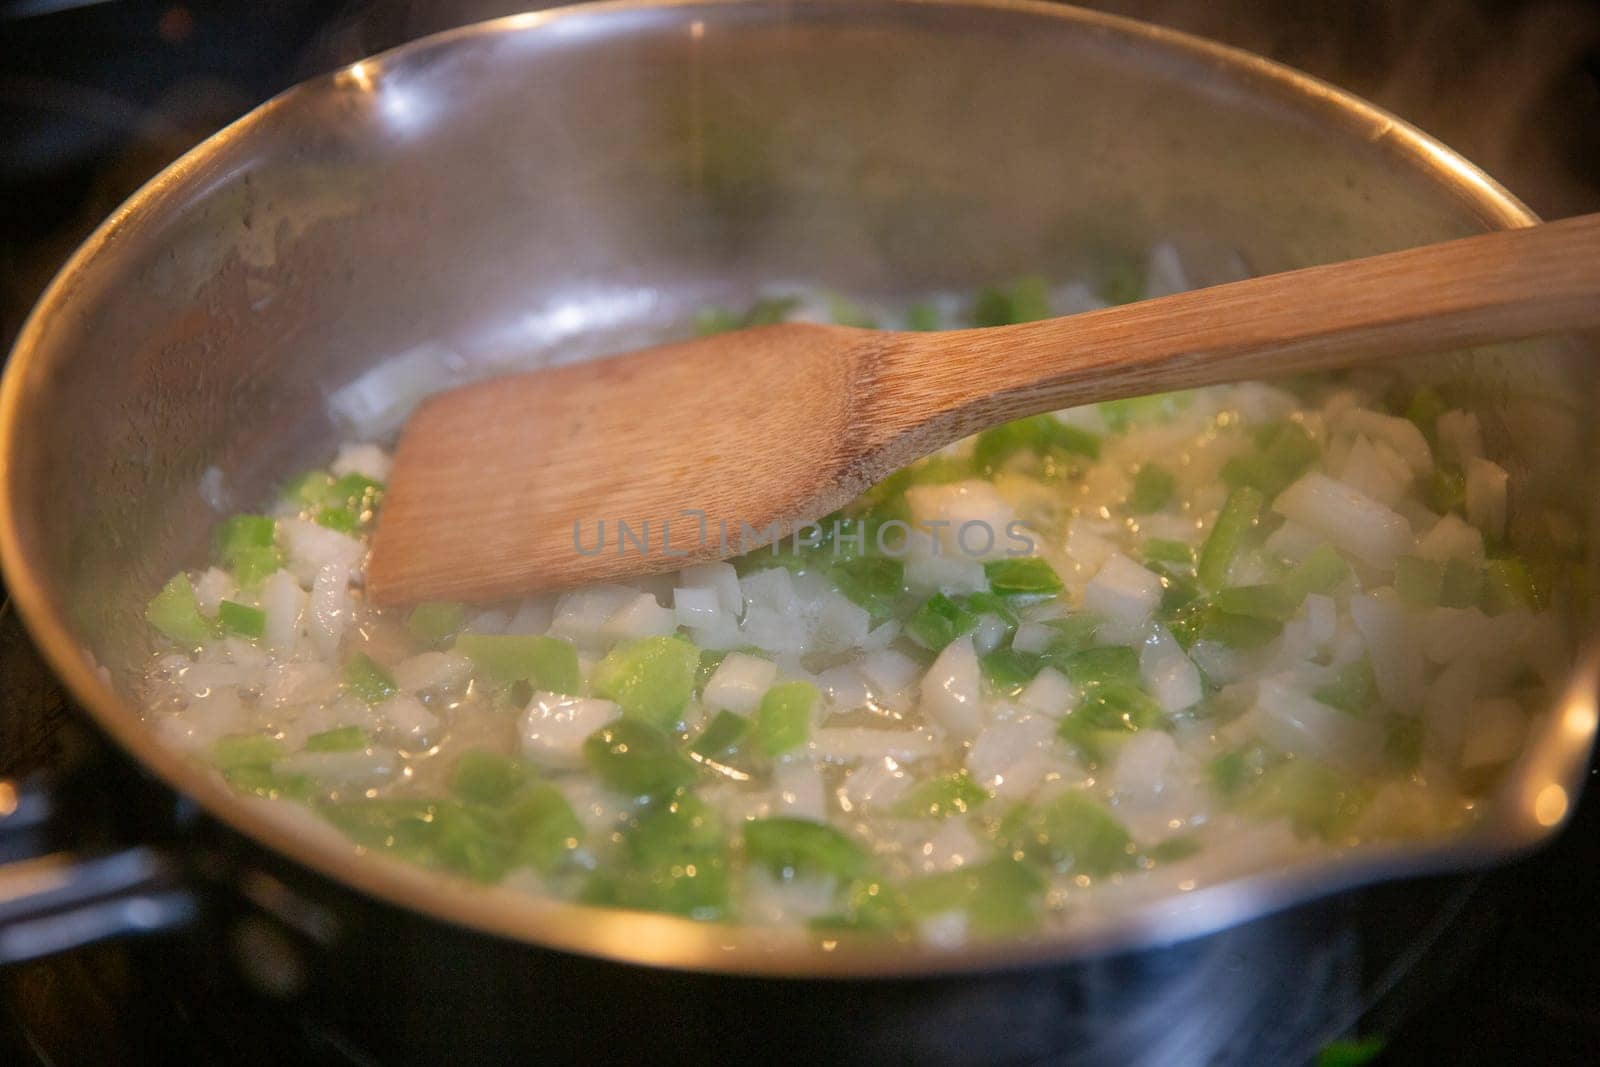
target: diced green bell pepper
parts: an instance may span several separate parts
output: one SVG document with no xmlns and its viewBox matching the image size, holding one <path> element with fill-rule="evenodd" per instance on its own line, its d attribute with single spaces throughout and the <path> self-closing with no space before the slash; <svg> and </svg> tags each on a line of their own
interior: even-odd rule
<svg viewBox="0 0 1600 1067">
<path fill-rule="evenodd" d="M 1176 480 L 1173 474 L 1154 462 L 1146 462 L 1141 465 L 1135 475 L 1130 494 L 1126 502 L 1127 511 L 1136 515 L 1148 514 L 1165 508 L 1175 494 Z"/>
<path fill-rule="evenodd" d="M 398 690 L 396 682 L 391 674 L 364 652 L 356 652 L 346 663 L 343 669 L 343 680 L 346 689 L 368 703 L 373 704 L 380 702 L 395 694 Z"/>
<path fill-rule="evenodd" d="M 542 635 L 510 634 L 496 635 L 463 633 L 454 641 L 454 650 L 468 657 L 481 677 L 494 685 L 507 686 L 519 681 L 528 681 L 535 689 L 577 696 L 580 688 L 579 667 L 575 647 L 562 639 Z"/>
<path fill-rule="evenodd" d="M 725 919 L 731 908 L 730 850 L 717 813 L 692 796 L 686 796 L 648 808 L 624 834 L 618 856 L 595 871 L 580 896 L 585 903 L 663 912 L 705 920 Z"/>
<path fill-rule="evenodd" d="M 212 637 L 212 626 L 200 613 L 192 585 L 186 573 L 180 572 L 167 582 L 160 592 L 147 605 L 145 617 L 151 626 L 176 643 L 183 645 L 198 645 Z"/>
<path fill-rule="evenodd" d="M 366 747 L 369 741 L 367 732 L 361 726 L 347 725 L 310 735 L 305 741 L 305 752 L 344 752 L 357 751 Z"/>
<path fill-rule="evenodd" d="M 1125 828 L 1099 803 L 1083 793 L 1068 792 L 1040 805 L 1022 805 L 1014 809 L 1001 821 L 1000 838 L 1014 852 L 1034 862 L 1058 871 L 1100 877 L 1131 868 L 1135 863 L 1133 842 Z"/>
<path fill-rule="evenodd" d="M 763 696 L 755 717 L 754 738 L 756 743 L 768 756 L 776 756 L 789 751 L 804 743 L 809 738 L 812 714 L 821 696 L 816 687 L 805 681 L 793 681 L 771 686 Z"/>
<path fill-rule="evenodd" d="M 903 631 L 919 644 L 935 652 L 939 651 L 957 638 L 973 631 L 978 625 L 979 617 L 945 594 L 939 593 L 923 603 L 907 620 Z"/>
<path fill-rule="evenodd" d="M 225 599 L 219 602 L 217 616 L 220 623 L 226 631 L 249 638 L 258 639 L 263 635 L 265 623 L 265 614 L 262 610 Z"/>
<path fill-rule="evenodd" d="M 1265 501 L 1263 494 L 1255 488 L 1243 486 L 1233 490 L 1224 504 L 1212 529 L 1203 545 L 1198 558 L 1196 575 L 1199 582 L 1205 588 L 1216 590 L 1226 585 L 1229 569 L 1258 520 Z"/>
<path fill-rule="evenodd" d="M 1319 702 L 1353 715 L 1360 715 L 1370 708 L 1377 698 L 1375 678 L 1369 661 L 1365 658 L 1342 665 L 1338 668 L 1332 681 L 1315 689 L 1312 695 Z"/>
<path fill-rule="evenodd" d="M 939 819 L 967 813 L 990 799 L 990 794 L 963 770 L 918 783 L 895 807 L 895 812 L 903 817 L 929 817 Z"/>
<path fill-rule="evenodd" d="M 1037 556 L 991 560 L 984 564 L 985 573 L 993 593 L 1001 596 L 1043 600 L 1059 595 L 1063 589 L 1063 583 L 1049 563 Z"/>
<path fill-rule="evenodd" d="M 641 720 L 624 718 L 610 724 L 586 739 L 583 748 L 585 760 L 591 771 L 604 782 L 625 795 L 658 797 L 667 796 L 692 784 L 696 776 L 696 766 L 679 752 L 672 739 L 665 733 Z"/>
<path fill-rule="evenodd" d="M 657 636 L 626 642 L 613 648 L 594 669 L 593 686 L 596 693 L 617 703 L 625 716 L 645 722 L 664 730 L 672 727 L 693 695 L 698 675 L 700 650 L 681 637 Z"/>
<path fill-rule="evenodd" d="M 813 875 L 850 879 L 861 876 L 869 867 L 869 858 L 862 848 L 834 827 L 809 820 L 784 817 L 774 817 L 747 822 L 744 827 L 744 847 L 747 858 L 780 876 Z"/>
<path fill-rule="evenodd" d="M 985 938 L 1016 936 L 1034 929 L 1038 923 L 1038 903 L 1048 885 L 1045 878 L 1030 864 L 1005 856 L 982 864 L 914 879 L 906 884 L 904 892 L 908 910 L 915 917 L 928 918 L 955 911 L 965 912 L 972 933 Z"/>
<path fill-rule="evenodd" d="M 431 645 L 436 645 L 453 636 L 461 629 L 465 619 L 465 605 L 455 602 L 423 602 L 411 610 L 406 623 L 408 632 L 419 641 Z"/>
</svg>

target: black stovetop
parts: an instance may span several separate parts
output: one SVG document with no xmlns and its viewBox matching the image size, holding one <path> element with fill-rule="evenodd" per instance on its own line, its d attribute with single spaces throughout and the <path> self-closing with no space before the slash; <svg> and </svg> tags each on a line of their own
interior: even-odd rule
<svg viewBox="0 0 1600 1067">
<path fill-rule="evenodd" d="M 0 0 L 0 345 L 7 346 L 30 302 L 77 241 L 146 177 L 218 126 L 300 77 L 454 22 L 540 5 L 474 0 L 455 3 L 320 3 L 315 0 L 215 0 L 187 3 Z M 1537 210 L 1555 215 L 1600 208 L 1600 10 L 1554 0 L 1467 0 L 1438 5 L 1379 0 L 1331 6 L 1320 2 L 1108 0 L 1093 5 L 1206 33 L 1263 51 L 1376 98 L 1484 162 Z M 1600 1041 L 1600 789 L 1586 792 L 1566 830 L 1551 847 L 1519 863 L 1436 889 L 1440 913 L 1378 972 L 1347 984 L 1366 1013 L 1349 1033 L 1385 1035 L 1385 1063 L 1594 1062 Z M 0 973 L 0 1063 L 364 1063 L 364 1057 L 257 992 L 208 958 L 219 946 L 178 939 L 96 949 Z M 8 611 L 0 615 L 0 775 L 97 760 L 111 791 L 162 797 L 102 744 L 72 711 Z M 1450 68 L 1483 61 L 1484 46 L 1507 41 L 1515 62 L 1500 62 L 1501 79 Z M 1510 141 L 1474 120 L 1487 112 L 1516 126 Z M 1361 969 L 1362 960 L 1333 954 L 1334 965 Z M 1506 120 L 1508 96 L 1524 111 Z M 1505 78 L 1526 83 L 1507 92 Z"/>
</svg>

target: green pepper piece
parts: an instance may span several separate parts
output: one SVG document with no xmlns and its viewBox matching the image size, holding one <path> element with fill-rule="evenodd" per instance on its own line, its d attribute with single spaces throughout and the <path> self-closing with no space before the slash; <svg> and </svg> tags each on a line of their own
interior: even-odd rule
<svg viewBox="0 0 1600 1067">
<path fill-rule="evenodd" d="M 1259 490 L 1245 486 L 1233 490 L 1225 502 L 1211 531 L 1201 548 L 1197 565 L 1197 579 L 1202 586 L 1214 590 L 1224 586 L 1232 563 L 1243 547 L 1246 539 L 1258 521 L 1266 500 Z"/>
<path fill-rule="evenodd" d="M 919 783 L 914 789 L 895 806 L 896 813 L 902 817 L 928 817 L 939 819 L 970 812 L 990 798 L 990 794 L 963 770 Z"/>
<path fill-rule="evenodd" d="M 693 783 L 696 776 L 695 765 L 679 753 L 670 736 L 641 720 L 624 718 L 610 724 L 589 737 L 583 745 L 585 761 L 596 776 L 616 790 L 629 796 L 666 796 Z"/>
<path fill-rule="evenodd" d="M 1226 614 L 1282 622 L 1291 619 L 1296 613 L 1300 602 L 1286 586 L 1275 584 L 1262 584 L 1249 586 L 1235 586 L 1219 590 L 1211 600 L 1217 610 Z"/>
<path fill-rule="evenodd" d="M 265 614 L 262 610 L 225 599 L 218 604 L 218 620 L 226 631 L 250 638 L 259 638 L 264 634 Z"/>
<path fill-rule="evenodd" d="M 510 801 L 532 778 L 528 768 L 522 762 L 482 749 L 470 749 L 460 756 L 452 773 L 450 787 L 453 793 L 465 801 L 482 804 L 501 805 Z"/>
<path fill-rule="evenodd" d="M 269 766 L 287 753 L 281 741 L 261 735 L 239 735 L 225 737 L 216 742 L 212 750 L 212 762 L 221 770 L 228 771 L 248 766 Z"/>
<path fill-rule="evenodd" d="M 1486 560 L 1483 569 L 1483 588 L 1480 605 L 1487 614 L 1496 615 L 1518 608 L 1538 609 L 1543 601 L 1526 564 L 1516 557 Z"/>
<path fill-rule="evenodd" d="M 310 735 L 305 742 L 305 752 L 346 752 L 362 750 L 367 746 L 369 739 L 365 730 L 361 726 L 347 725 Z"/>
<path fill-rule="evenodd" d="M 1059 595 L 1063 589 L 1063 583 L 1049 563 L 1037 556 L 991 560 L 985 563 L 984 568 L 992 591 L 997 595 L 1035 600 L 1047 599 Z"/>
<path fill-rule="evenodd" d="M 1375 678 L 1369 661 L 1365 658 L 1342 665 L 1337 671 L 1334 680 L 1313 690 L 1313 698 L 1322 703 L 1350 714 L 1359 716 L 1374 704 L 1377 698 Z"/>
<path fill-rule="evenodd" d="M 1401 601 L 1409 607 L 1416 609 L 1424 609 L 1436 606 L 1440 601 L 1443 590 L 1444 568 L 1436 562 L 1412 556 L 1402 556 L 1396 559 L 1394 569 L 1394 588 Z"/>
<path fill-rule="evenodd" d="M 1126 502 L 1127 510 L 1132 514 L 1146 514 L 1162 510 L 1171 501 L 1176 489 L 1176 480 L 1173 474 L 1157 464 L 1147 461 L 1139 467 L 1134 478 L 1131 491 Z"/>
<path fill-rule="evenodd" d="M 580 898 L 587 903 L 684 915 L 704 921 L 727 917 L 732 903 L 728 844 L 717 814 L 694 797 L 688 796 L 647 809 L 624 835 L 619 854 L 610 864 L 602 865 L 585 885 Z"/>
<path fill-rule="evenodd" d="M 172 578 L 148 604 L 144 615 L 148 623 L 172 641 L 184 645 L 199 645 L 213 636 L 210 624 L 200 613 L 194 591 L 187 574 L 181 572 Z"/>
<path fill-rule="evenodd" d="M 1283 584 L 1293 598 L 1297 607 L 1308 595 L 1315 594 L 1327 595 L 1333 593 L 1350 573 L 1350 567 L 1332 546 L 1323 543 L 1302 559 L 1283 580 Z"/>
<path fill-rule="evenodd" d="M 364 652 L 356 652 L 344 666 L 343 677 L 345 688 L 369 704 L 375 704 L 395 694 L 398 688 L 393 676 Z"/>
<path fill-rule="evenodd" d="M 935 652 L 940 651 L 952 641 L 976 629 L 980 618 L 946 595 L 940 592 L 923 603 L 905 623 L 904 630 L 907 635 L 921 645 Z"/>
<path fill-rule="evenodd" d="M 1019 692 L 1033 679 L 1047 662 L 1042 655 L 1023 653 L 1008 647 L 997 649 L 979 658 L 981 673 L 989 685 L 998 693 L 1005 695 L 1014 695 Z"/>
<path fill-rule="evenodd" d="M 776 685 L 766 690 L 756 714 L 754 728 L 755 743 L 769 756 L 780 755 L 804 743 L 809 737 L 812 713 L 820 698 L 818 690 L 808 682 L 794 681 Z"/>
<path fill-rule="evenodd" d="M 1478 567 L 1466 561 L 1454 558 L 1447 561 L 1443 566 L 1438 600 L 1441 606 L 1456 608 L 1472 607 L 1479 602 L 1483 591 L 1483 573 Z"/>
<path fill-rule="evenodd" d="M 1119 682 L 1136 683 L 1140 678 L 1139 655 L 1133 648 L 1125 646 L 1104 646 L 1085 649 L 1057 657 L 1051 657 L 1051 661 L 1075 685 L 1084 688 Z"/>
<path fill-rule="evenodd" d="M 1038 923 L 1038 902 L 1047 887 L 1045 878 L 1032 866 L 1009 857 L 999 857 L 983 864 L 915 879 L 905 886 L 906 907 L 913 916 L 926 918 L 959 910 L 967 915 L 972 931 L 981 937 L 992 938 L 1016 936 L 1034 929 Z"/>
<path fill-rule="evenodd" d="M 718 712 L 690 746 L 690 752 L 699 758 L 721 763 L 734 754 L 739 746 L 751 729 L 751 721 L 745 716 L 726 710 Z"/>
<path fill-rule="evenodd" d="M 900 560 L 879 556 L 863 555 L 841 559 L 830 568 L 829 575 L 841 594 L 869 612 L 874 624 L 882 622 L 892 616 L 895 603 L 904 592 L 904 563 Z M 876 550 L 872 542 L 875 533 L 868 531 L 868 551 Z"/>
<path fill-rule="evenodd" d="M 1058 871 L 1100 877 L 1131 868 L 1135 863 L 1133 842 L 1125 828 L 1102 805 L 1083 793 L 1069 792 L 1041 805 L 1022 805 L 1012 810 L 1002 821 L 999 834 L 1009 849 L 1031 861 Z"/>
<path fill-rule="evenodd" d="M 1346 830 L 1359 815 L 1363 801 L 1362 796 L 1349 788 L 1344 777 L 1323 765 L 1304 759 L 1295 759 L 1265 769 L 1254 790 L 1240 803 L 1240 810 L 1262 819 L 1288 818 L 1298 834 L 1334 838 Z"/>
<path fill-rule="evenodd" d="M 932 305 L 924 303 L 918 303 L 907 309 L 905 320 L 906 329 L 910 331 L 927 332 L 937 331 L 942 327 L 938 310 Z"/>
<path fill-rule="evenodd" d="M 575 649 L 570 643 L 558 638 L 540 635 L 512 634 L 495 635 L 463 633 L 454 640 L 454 650 L 468 657 L 483 678 L 494 685 L 507 686 L 519 681 L 528 681 L 535 689 L 576 696 L 580 688 L 579 666 Z"/>
<path fill-rule="evenodd" d="M 867 855 L 858 845 L 832 826 L 809 820 L 784 817 L 775 817 L 747 822 L 744 827 L 744 848 L 749 861 L 765 867 L 784 879 L 799 875 L 818 875 L 850 880 L 863 875 L 870 865 Z"/>
<path fill-rule="evenodd" d="M 458 632 L 464 623 L 465 615 L 465 605 L 455 602 L 423 602 L 414 607 L 407 618 L 407 630 L 417 640 L 426 644 L 437 645 Z"/>
</svg>

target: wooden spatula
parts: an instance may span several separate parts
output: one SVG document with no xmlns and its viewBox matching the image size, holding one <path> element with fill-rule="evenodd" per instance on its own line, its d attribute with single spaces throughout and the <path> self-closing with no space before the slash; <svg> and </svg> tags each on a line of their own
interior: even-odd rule
<svg viewBox="0 0 1600 1067">
<path fill-rule="evenodd" d="M 478 383 L 431 397 L 403 430 L 373 544 L 366 589 L 380 606 L 434 600 L 482 601 L 671 569 L 759 545 L 833 510 L 899 467 L 964 436 L 1006 421 L 1069 406 L 1219 382 L 1325 369 L 1370 360 L 1600 325 L 1600 214 L 1270 276 L 1067 317 L 996 328 L 915 334 L 797 323 L 756 328 Z"/>
</svg>

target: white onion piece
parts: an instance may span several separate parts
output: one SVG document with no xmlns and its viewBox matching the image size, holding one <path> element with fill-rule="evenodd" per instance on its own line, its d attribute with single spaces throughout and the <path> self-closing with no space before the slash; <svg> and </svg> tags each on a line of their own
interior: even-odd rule
<svg viewBox="0 0 1600 1067">
<path fill-rule="evenodd" d="M 978 784 L 1003 799 L 1021 799 L 1031 794 L 1048 776 L 1061 770 L 1065 762 L 1060 752 L 1047 751 L 1053 744 L 1057 722 L 1043 715 L 1022 717 L 990 724 L 976 738 L 966 756 L 965 765 L 970 777 Z"/>
<path fill-rule="evenodd" d="M 721 610 L 736 618 L 744 612 L 744 598 L 737 571 L 733 565 L 723 561 L 714 561 L 689 566 L 680 571 L 679 582 L 682 587 L 711 590 L 716 593 Z"/>
<path fill-rule="evenodd" d="M 1274 676 L 1260 681 L 1256 688 L 1256 703 L 1248 718 L 1257 735 L 1274 748 L 1349 769 L 1362 768 L 1373 764 L 1382 752 L 1383 735 L 1375 724 L 1323 704 L 1295 686 L 1290 678 Z"/>
<path fill-rule="evenodd" d="M 601 631 L 602 639 L 610 641 L 629 640 L 657 636 L 669 636 L 675 632 L 678 624 L 674 610 L 661 605 L 650 593 L 641 593 L 616 611 L 604 624 Z"/>
<path fill-rule="evenodd" d="M 260 602 L 265 615 L 263 637 L 269 646 L 280 649 L 292 649 L 298 637 L 306 596 L 294 575 L 285 570 L 279 570 L 264 580 L 262 588 Z"/>
<path fill-rule="evenodd" d="M 892 649 L 881 649 L 862 658 L 858 666 L 875 694 L 890 694 L 904 690 L 914 682 L 920 672 L 919 664 L 909 656 Z"/>
<path fill-rule="evenodd" d="M 738 580 L 746 609 L 759 606 L 782 612 L 790 610 L 796 598 L 793 578 L 790 572 L 782 567 L 774 566 L 748 574 Z"/>
<path fill-rule="evenodd" d="M 976 559 L 960 555 L 942 555 L 909 559 L 906 564 L 905 579 L 909 588 L 920 593 L 942 592 L 953 595 L 988 591 L 987 577 L 981 562 Z"/>
<path fill-rule="evenodd" d="M 1060 635 L 1060 631 L 1041 622 L 1027 621 L 1020 624 L 1012 639 L 1012 646 L 1016 651 L 1030 654 L 1041 653 Z"/>
<path fill-rule="evenodd" d="M 772 790 L 775 802 L 775 812 L 784 816 L 825 822 L 827 818 L 826 791 L 820 775 L 810 760 L 792 760 L 780 764 L 773 773 Z"/>
<path fill-rule="evenodd" d="M 374 713 L 392 729 L 410 740 L 432 739 L 439 726 L 439 718 L 412 694 L 401 693 L 389 698 L 374 706 Z"/>
<path fill-rule="evenodd" d="M 1390 589 L 1351 597 L 1349 612 L 1366 648 L 1378 690 L 1385 703 L 1397 710 L 1413 709 L 1421 698 L 1423 686 L 1423 664 L 1421 652 L 1410 631 L 1405 609 Z"/>
<path fill-rule="evenodd" d="M 279 662 L 270 664 L 263 671 L 261 702 L 270 707 L 304 703 L 326 699 L 338 688 L 338 679 L 332 666 L 322 662 Z"/>
<path fill-rule="evenodd" d="M 1457 766 L 1461 754 L 1466 720 L 1476 700 L 1480 685 L 1478 663 L 1472 659 L 1458 659 L 1445 667 L 1429 687 L 1422 705 L 1422 713 L 1427 727 L 1424 737 L 1424 751 L 1434 762 L 1447 767 Z"/>
<path fill-rule="evenodd" d="M 706 627 L 715 628 L 725 623 L 728 618 L 724 614 L 719 597 L 715 589 L 679 586 L 673 590 L 673 609 L 677 624 L 690 628 Z"/>
<path fill-rule="evenodd" d="M 1062 673 L 1051 667 L 1042 668 L 1017 697 L 1018 703 L 1029 710 L 1056 718 L 1063 716 L 1076 704 L 1079 695 L 1077 689 Z"/>
<path fill-rule="evenodd" d="M 1268 536 L 1264 544 L 1267 550 L 1290 561 L 1299 561 L 1326 542 L 1326 538 L 1318 532 L 1296 522 L 1290 520 L 1284 522 Z"/>
<path fill-rule="evenodd" d="M 1085 587 L 1083 601 L 1087 609 L 1112 621 L 1136 626 L 1145 621 L 1161 599 L 1162 585 L 1158 576 L 1119 553 L 1114 553 L 1106 561 L 1094 578 Z"/>
<path fill-rule="evenodd" d="M 864 808 L 887 808 L 903 796 L 916 781 L 893 757 L 866 761 L 847 775 L 838 790 L 838 796 L 843 810 L 852 811 Z"/>
<path fill-rule="evenodd" d="M 866 681 L 856 667 L 847 664 L 829 668 L 818 675 L 817 683 L 835 710 L 851 710 L 865 706 L 870 696 Z"/>
<path fill-rule="evenodd" d="M 929 730 L 882 729 L 865 727 L 829 727 L 815 730 L 811 747 L 818 757 L 830 762 L 849 764 L 889 756 L 901 762 L 908 762 L 938 754 L 943 749 L 943 740 Z"/>
<path fill-rule="evenodd" d="M 285 545 L 290 569 L 305 587 L 309 587 L 320 569 L 331 564 L 341 565 L 347 573 L 359 577 L 359 568 L 366 549 L 359 540 L 313 522 L 296 518 L 278 519 L 277 529 Z"/>
<path fill-rule="evenodd" d="M 579 645 L 595 645 L 601 642 L 605 625 L 610 618 L 639 595 L 636 589 L 619 585 L 600 585 L 577 590 L 563 595 L 557 600 L 549 632 L 553 636 L 561 637 Z"/>
<path fill-rule="evenodd" d="M 406 692 L 418 693 L 429 690 L 454 690 L 465 686 L 472 676 L 473 664 L 468 657 L 453 652 L 426 651 L 397 663 L 391 672 L 399 689 Z"/>
<path fill-rule="evenodd" d="M 913 516 L 913 527 L 935 530 L 943 550 L 941 554 L 973 560 L 1002 557 L 1015 543 L 1007 539 L 1007 526 L 1015 517 L 1015 511 L 990 483 L 979 480 L 967 480 L 948 484 L 913 486 L 906 491 L 906 499 Z M 898 544 L 890 535 L 885 539 L 887 547 L 896 548 Z"/>
<path fill-rule="evenodd" d="M 1417 554 L 1423 558 L 1442 564 L 1452 559 L 1458 559 L 1474 564 L 1480 564 L 1484 558 L 1483 533 L 1454 514 L 1447 514 L 1438 520 L 1418 541 Z"/>
<path fill-rule="evenodd" d="M 1339 481 L 1389 507 L 1394 507 L 1406 495 L 1412 475 L 1402 460 L 1398 461 L 1402 471 L 1398 474 L 1380 455 L 1377 448 L 1365 436 L 1357 436 L 1351 446 L 1339 471 Z"/>
<path fill-rule="evenodd" d="M 1508 472 L 1497 464 L 1482 458 L 1475 457 L 1467 461 L 1465 473 L 1466 512 L 1469 521 L 1490 536 L 1498 537 L 1504 534 L 1506 524 Z"/>
<path fill-rule="evenodd" d="M 1457 410 L 1441 413 L 1436 422 L 1436 431 L 1442 456 L 1463 467 L 1472 459 L 1483 457 L 1484 451 L 1480 423 L 1475 414 Z"/>
<path fill-rule="evenodd" d="M 340 447 L 336 457 L 329 469 L 336 478 L 351 474 L 358 474 L 379 483 L 387 482 L 392 468 L 392 459 L 381 447 L 371 444 L 345 444 Z"/>
<path fill-rule="evenodd" d="M 725 657 L 705 685 L 702 701 L 708 708 L 748 715 L 756 709 L 766 691 L 776 679 L 778 666 L 770 660 L 733 651 Z"/>
<path fill-rule="evenodd" d="M 215 618 L 221 599 L 234 599 L 237 591 L 232 578 L 228 573 L 216 567 L 211 567 L 199 574 L 192 584 L 198 609 L 202 615 L 208 618 Z"/>
<path fill-rule="evenodd" d="M 1178 755 L 1177 745 L 1172 736 L 1161 730 L 1140 730 L 1122 744 L 1117 754 L 1111 777 L 1112 790 L 1121 798 L 1145 801 L 1159 796 L 1166 788 L 1168 775 Z"/>
<path fill-rule="evenodd" d="M 1147 689 L 1164 711 L 1177 712 L 1195 705 L 1204 696 L 1202 681 L 1198 670 L 1178 643 L 1164 628 L 1156 627 L 1154 632 L 1142 645 L 1139 659 L 1141 674 Z"/>
<path fill-rule="evenodd" d="M 345 631 L 351 619 L 353 611 L 348 588 L 350 573 L 342 563 L 330 563 L 319 568 L 314 580 L 308 601 L 307 630 L 321 656 L 328 658 L 336 656 Z"/>
<path fill-rule="evenodd" d="M 870 613 L 845 597 L 830 590 L 819 599 L 811 639 L 812 651 L 823 653 L 839 652 L 863 646 L 869 638 L 871 629 Z"/>
<path fill-rule="evenodd" d="M 534 694 L 520 720 L 521 750 L 526 757 L 547 766 L 576 768 L 583 765 L 582 743 L 594 732 L 619 717 L 621 708 L 609 700 L 576 697 L 541 691 Z"/>
<path fill-rule="evenodd" d="M 1414 474 L 1427 474 L 1433 470 L 1433 458 L 1426 439 L 1419 428 L 1411 421 L 1402 417 L 1383 414 L 1363 408 L 1353 408 L 1341 414 L 1336 421 L 1337 429 L 1343 432 L 1361 434 L 1386 445 L 1401 456 Z"/>
<path fill-rule="evenodd" d="M 922 706 L 930 717 L 961 740 L 976 735 L 982 716 L 980 667 L 971 636 L 952 641 L 938 656 L 923 679 L 921 689 Z"/>
<path fill-rule="evenodd" d="M 979 617 L 978 623 L 972 634 L 973 647 L 979 655 L 986 655 L 998 649 L 1004 641 L 1008 627 L 1004 620 L 992 614 L 984 614 Z"/>
<path fill-rule="evenodd" d="M 1313 646 L 1319 648 L 1332 642 L 1337 635 L 1338 617 L 1337 605 L 1332 597 L 1320 594 L 1308 594 L 1303 605 L 1303 612 L 1308 628 L 1308 635 Z"/>
<path fill-rule="evenodd" d="M 507 623 L 504 632 L 511 634 L 544 634 L 553 622 L 555 599 L 549 595 L 524 599 Z"/>
<path fill-rule="evenodd" d="M 395 752 L 378 747 L 342 752 L 305 752 L 293 754 L 274 763 L 274 771 L 289 775 L 304 775 L 322 783 L 348 786 L 381 782 L 394 774 L 398 762 Z"/>
<path fill-rule="evenodd" d="M 1280 494 L 1273 505 L 1274 510 L 1322 535 L 1336 546 L 1355 555 L 1376 567 L 1391 568 L 1396 557 L 1411 550 L 1413 541 L 1409 525 L 1403 517 L 1372 498 L 1317 471 L 1306 474 Z"/>
<path fill-rule="evenodd" d="M 1466 719 L 1459 766 L 1466 770 L 1492 766 L 1507 762 L 1516 756 L 1521 746 L 1527 720 L 1516 701 L 1506 698 L 1478 701 Z"/>
</svg>

